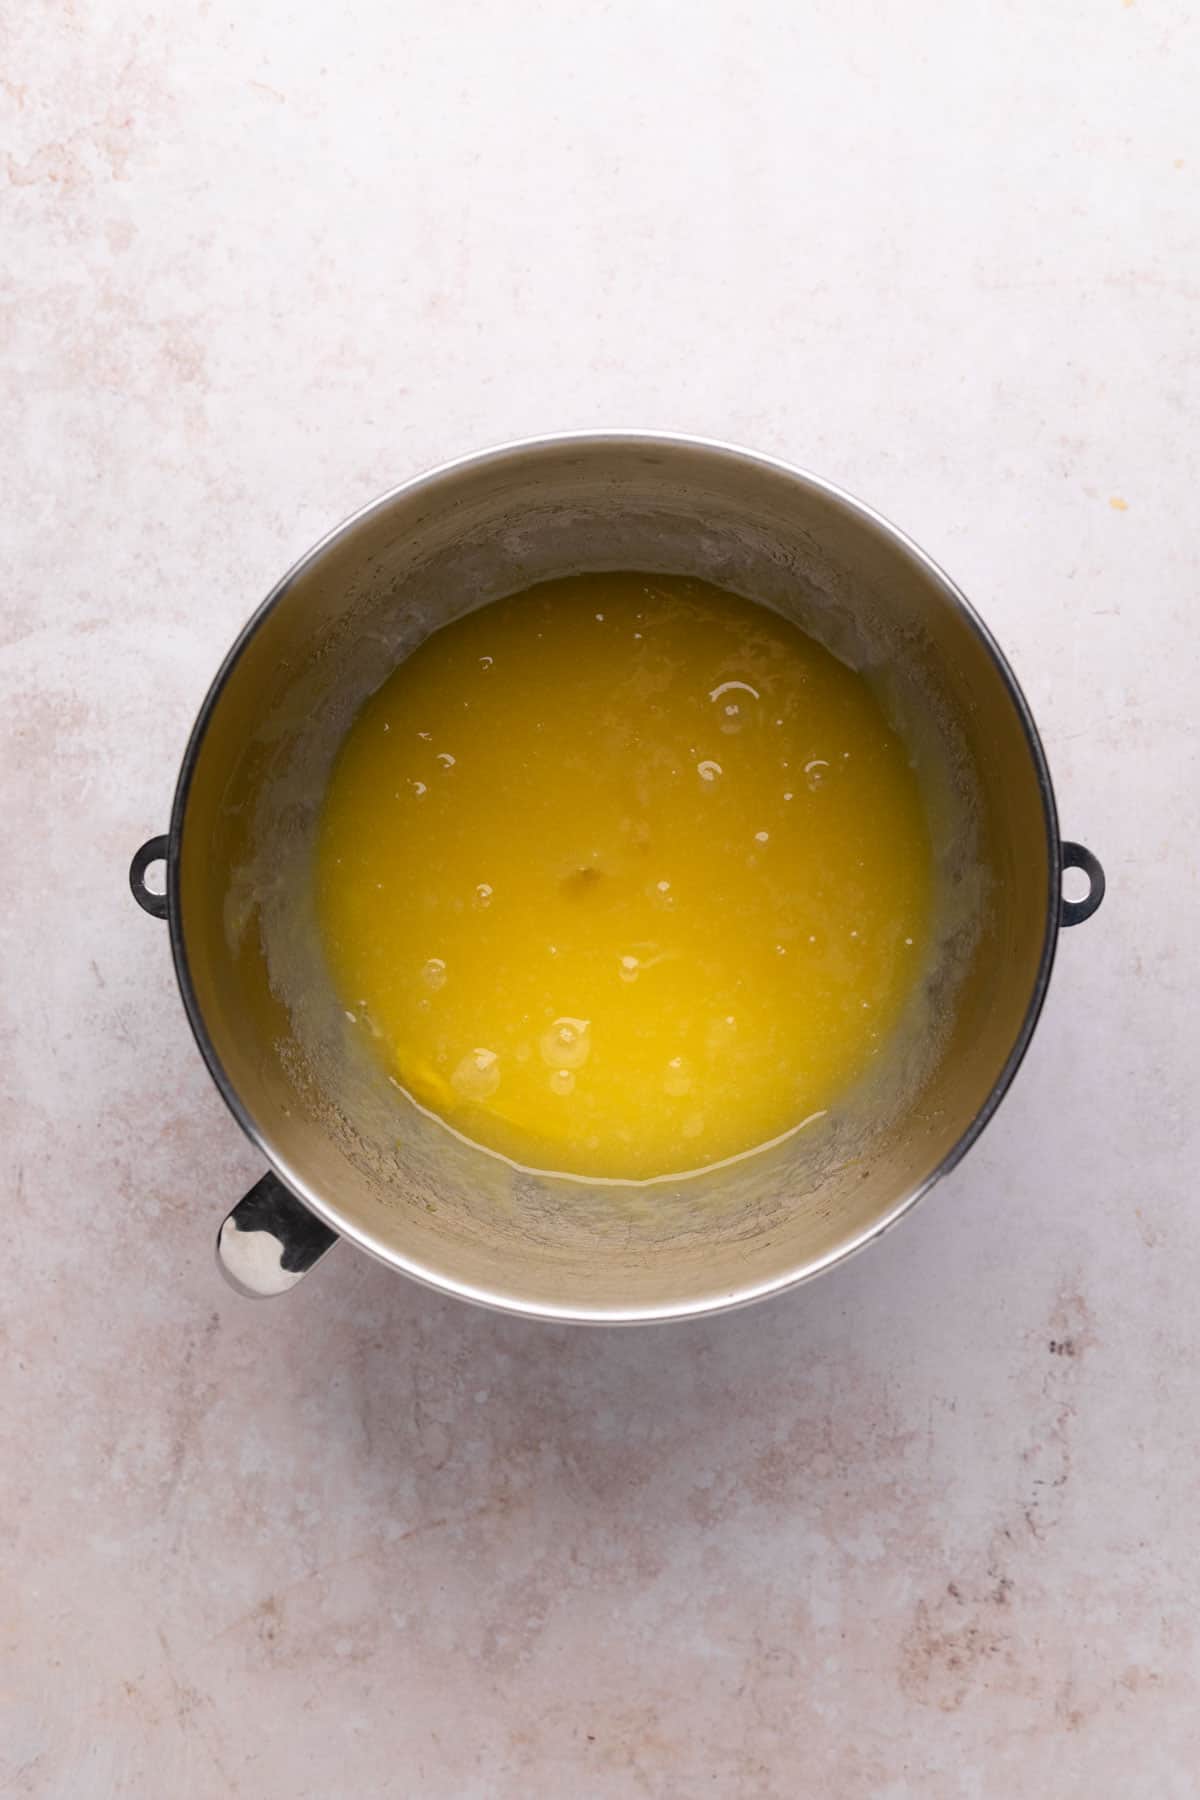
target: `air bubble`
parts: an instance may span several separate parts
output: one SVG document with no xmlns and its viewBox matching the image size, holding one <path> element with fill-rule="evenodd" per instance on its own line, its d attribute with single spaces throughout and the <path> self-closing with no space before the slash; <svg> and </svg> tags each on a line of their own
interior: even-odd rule
<svg viewBox="0 0 1200 1800">
<path fill-rule="evenodd" d="M 474 893 L 475 903 L 479 908 L 485 908 L 490 905 L 494 891 L 491 885 L 486 882 L 477 883 Z"/>
<path fill-rule="evenodd" d="M 427 959 L 422 968 L 422 979 L 428 987 L 435 991 L 440 990 L 446 982 L 447 974 L 445 961 L 441 958 L 434 956 Z"/>
<path fill-rule="evenodd" d="M 563 1097 L 570 1095 L 574 1090 L 576 1082 L 575 1076 L 570 1069 L 562 1068 L 551 1073 L 549 1080 L 549 1086 L 552 1092 Z"/>
<path fill-rule="evenodd" d="M 418 780 L 412 780 L 410 784 L 417 798 L 423 797 L 427 791 L 426 784 Z"/>
<path fill-rule="evenodd" d="M 628 983 L 636 981 L 638 976 L 640 966 L 638 957 L 627 953 L 619 958 L 619 971 L 621 980 Z"/>
<path fill-rule="evenodd" d="M 663 1085 L 666 1093 L 673 1098 L 685 1097 L 692 1089 L 692 1074 L 690 1066 L 682 1056 L 674 1056 L 668 1063 Z"/>
<path fill-rule="evenodd" d="M 825 759 L 815 758 L 805 764 L 805 773 L 807 784 L 810 790 L 815 792 L 822 787 L 828 777 L 829 764 Z"/>
<path fill-rule="evenodd" d="M 449 769 L 455 766 L 456 762 L 456 758 L 450 753 L 446 752 L 437 753 L 436 759 L 444 768 Z"/>
<path fill-rule="evenodd" d="M 463 1057 L 451 1075 L 451 1083 L 463 1098 L 475 1101 L 485 1100 L 495 1093 L 500 1083 L 499 1059 L 494 1051 L 486 1048 L 476 1048 Z"/>
<path fill-rule="evenodd" d="M 703 780 L 711 782 L 723 773 L 721 765 L 714 760 L 703 760 L 697 764 L 698 772 Z"/>
<path fill-rule="evenodd" d="M 547 1066 L 553 1069 L 576 1070 L 585 1064 L 590 1054 L 590 1020 L 560 1016 L 539 1039 L 540 1054 Z"/>
<path fill-rule="evenodd" d="M 727 699 L 721 709 L 720 730 L 727 735 L 738 733 L 743 727 L 742 706 L 737 699 Z M 744 693 L 756 701 L 760 698 L 759 692 L 749 684 L 741 681 L 731 680 L 720 684 L 710 691 L 709 698 L 714 703 L 723 700 L 726 695 Z"/>
<path fill-rule="evenodd" d="M 765 830 L 761 830 L 755 833 L 755 841 L 761 844 L 766 844 L 769 840 L 769 833 Z"/>
<path fill-rule="evenodd" d="M 494 659 L 489 655 L 481 655 L 478 660 L 480 668 L 485 671 L 489 669 L 493 666 Z"/>
</svg>

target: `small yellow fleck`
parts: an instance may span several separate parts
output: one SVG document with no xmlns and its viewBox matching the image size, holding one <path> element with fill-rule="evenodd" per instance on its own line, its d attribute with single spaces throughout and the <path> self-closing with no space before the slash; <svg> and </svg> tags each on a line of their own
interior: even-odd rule
<svg viewBox="0 0 1200 1800">
<path fill-rule="evenodd" d="M 1128 510 L 1128 504 L 1126 500 L 1119 496 L 1111 496 L 1109 502 L 1110 508 L 1122 512 Z"/>
</svg>

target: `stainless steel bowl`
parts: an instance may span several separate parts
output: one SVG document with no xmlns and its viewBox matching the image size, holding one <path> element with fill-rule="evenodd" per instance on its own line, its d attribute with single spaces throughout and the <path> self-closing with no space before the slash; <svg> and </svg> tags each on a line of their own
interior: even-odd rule
<svg viewBox="0 0 1200 1800">
<path fill-rule="evenodd" d="M 1047 989 L 1059 925 L 1078 923 L 1100 904 L 1104 876 L 1088 851 L 1060 842 L 1050 772 L 1028 707 L 996 643 L 953 583 L 903 534 L 831 484 L 779 462 L 714 442 L 644 434 L 599 433 L 522 442 L 457 461 L 399 487 L 334 530 L 283 578 L 246 626 L 210 686 L 181 766 L 168 836 L 151 840 L 134 858 L 130 883 L 143 908 L 168 919 L 179 988 L 198 1045 L 230 1110 L 263 1153 L 270 1170 L 223 1222 L 217 1243 L 224 1272 L 248 1294 L 283 1292 L 341 1235 L 403 1273 L 462 1298 L 548 1319 L 616 1323 L 696 1316 L 778 1293 L 828 1268 L 881 1234 L 966 1152 L 996 1109 L 1028 1045 Z M 359 703 L 432 628 L 536 580 L 605 567 L 698 575 L 774 605 L 868 672 L 907 738 L 930 800 L 938 849 L 943 950 L 923 986 L 903 1055 L 822 1130 L 719 1169 L 641 1186 L 587 1182 L 520 1170 L 454 1136 L 354 1058 L 316 946 L 308 878 L 311 836 L 330 760 Z M 1069 865 L 1088 873 L 1088 897 L 1065 902 L 1060 881 Z M 166 893 L 149 892 L 147 868 L 165 858 Z"/>
</svg>

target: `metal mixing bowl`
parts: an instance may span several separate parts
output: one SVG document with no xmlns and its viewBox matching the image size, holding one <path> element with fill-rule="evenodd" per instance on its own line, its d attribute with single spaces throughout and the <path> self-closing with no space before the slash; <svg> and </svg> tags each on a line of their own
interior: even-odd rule
<svg viewBox="0 0 1200 1800">
<path fill-rule="evenodd" d="M 867 507 L 814 476 L 729 446 L 675 437 L 607 433 L 537 439 L 472 456 L 400 486 L 329 534 L 282 579 L 242 632 L 210 686 L 182 763 L 168 836 L 151 840 L 135 856 L 130 883 L 144 908 L 168 919 L 179 987 L 194 1035 L 222 1095 L 270 1169 L 220 1227 L 219 1258 L 234 1284 L 255 1295 L 286 1290 L 340 1235 L 399 1270 L 452 1295 L 533 1316 L 584 1322 L 664 1321 L 739 1305 L 803 1282 L 879 1236 L 967 1151 L 997 1107 L 1030 1041 L 1049 981 L 1058 929 L 1089 916 L 1103 897 L 1103 873 L 1088 851 L 1060 841 L 1049 771 L 1029 709 L 997 645 L 956 587 L 914 544 Z M 349 1043 L 319 952 L 309 882 L 312 833 L 331 759 L 359 704 L 430 630 L 488 601 L 547 578 L 607 567 L 699 576 L 777 607 L 867 674 L 909 745 L 930 805 L 939 881 L 939 950 L 915 999 L 904 1043 L 819 1131 L 714 1170 L 638 1186 L 583 1181 L 518 1169 L 461 1139 L 422 1112 Z M 1087 899 L 1065 902 L 1060 885 L 1065 866 L 1088 872 Z M 149 892 L 147 868 L 166 859 L 166 893 Z"/>
</svg>

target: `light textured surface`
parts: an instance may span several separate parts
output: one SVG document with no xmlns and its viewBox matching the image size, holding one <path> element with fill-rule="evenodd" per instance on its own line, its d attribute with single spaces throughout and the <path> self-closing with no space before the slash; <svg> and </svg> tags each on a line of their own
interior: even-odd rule
<svg viewBox="0 0 1200 1800">
<path fill-rule="evenodd" d="M 4 1283 L 0 1792 L 44 1796 L 397 1796 L 491 1800 L 547 1795 L 923 1800 L 1040 1795 L 1192 1800 L 1200 1777 L 1200 1217 L 1197 1212 L 1198 462 L 1196 12 L 1176 0 L 935 3 L 443 5 L 6 4 L 2 145 L 3 641 L 0 656 Z M 344 513 L 423 465 L 501 438 L 590 423 L 687 428 L 784 454 L 842 482 L 904 525 L 963 582 L 1010 652 L 1045 732 L 1067 830 L 1105 857 L 1111 893 L 1099 917 L 1064 940 L 1045 1020 L 1012 1095 L 969 1161 L 879 1248 L 789 1299 L 690 1329 L 577 1335 L 480 1314 L 418 1290 L 343 1248 L 287 1299 L 255 1308 L 221 1287 L 210 1252 L 218 1216 L 259 1167 L 206 1080 L 173 990 L 165 932 L 134 909 L 125 884 L 131 850 L 164 823 L 191 715 L 234 630 L 283 568 Z"/>
</svg>

